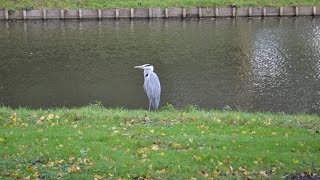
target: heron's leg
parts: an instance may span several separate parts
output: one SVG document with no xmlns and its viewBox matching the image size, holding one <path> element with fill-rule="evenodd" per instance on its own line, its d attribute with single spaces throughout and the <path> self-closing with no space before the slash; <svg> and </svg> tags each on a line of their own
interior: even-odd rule
<svg viewBox="0 0 320 180">
<path fill-rule="evenodd" d="M 151 100 L 149 103 L 149 112 L 151 108 Z"/>
</svg>

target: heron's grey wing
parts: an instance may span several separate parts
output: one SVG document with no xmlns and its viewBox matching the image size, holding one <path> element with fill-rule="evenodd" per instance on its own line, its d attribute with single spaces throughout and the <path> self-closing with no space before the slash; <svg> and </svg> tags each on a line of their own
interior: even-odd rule
<svg viewBox="0 0 320 180">
<path fill-rule="evenodd" d="M 144 84 L 145 90 L 153 106 L 153 107 L 157 109 L 158 106 L 160 101 L 161 88 L 160 83 L 158 76 L 154 73 L 150 73 L 148 78 L 145 79 L 145 83 Z"/>
</svg>

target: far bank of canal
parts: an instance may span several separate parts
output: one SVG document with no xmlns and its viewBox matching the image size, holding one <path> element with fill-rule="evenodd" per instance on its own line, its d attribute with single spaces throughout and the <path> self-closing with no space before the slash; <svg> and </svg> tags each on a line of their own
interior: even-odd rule
<svg viewBox="0 0 320 180">
<path fill-rule="evenodd" d="M 302 6 L 270 7 L 239 7 L 231 6 L 229 7 L 224 7 L 204 8 L 200 7 L 194 8 L 121 8 L 105 9 L 85 10 L 81 9 L 77 10 L 61 9 L 45 9 L 33 10 L 29 9 L 19 10 L 0 9 L 0 20 L 37 20 L 41 19 L 43 20 L 58 19 L 62 20 L 69 19 L 118 19 L 128 18 L 132 19 L 141 18 L 225 18 L 248 17 L 284 17 L 289 16 L 293 17 L 302 16 L 320 16 L 320 6 Z"/>
</svg>

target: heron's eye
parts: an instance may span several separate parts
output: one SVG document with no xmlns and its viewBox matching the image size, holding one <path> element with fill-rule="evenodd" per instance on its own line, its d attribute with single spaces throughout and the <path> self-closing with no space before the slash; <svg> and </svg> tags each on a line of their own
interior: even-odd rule
<svg viewBox="0 0 320 180">
<path fill-rule="evenodd" d="M 146 64 L 145 67 L 152 66 L 150 64 Z"/>
<path fill-rule="evenodd" d="M 146 77 L 150 74 L 146 74 L 145 77 Z"/>
</svg>

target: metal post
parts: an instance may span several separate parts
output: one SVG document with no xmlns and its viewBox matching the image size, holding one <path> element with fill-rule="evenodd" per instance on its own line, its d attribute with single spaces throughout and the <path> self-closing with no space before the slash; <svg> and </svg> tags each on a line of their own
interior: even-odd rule
<svg viewBox="0 0 320 180">
<path fill-rule="evenodd" d="M 248 9 L 248 16 L 251 17 L 252 15 L 252 8 L 250 6 Z"/>
<path fill-rule="evenodd" d="M 280 7 L 279 10 L 279 15 L 280 17 L 283 16 L 283 7 Z"/>
<path fill-rule="evenodd" d="M 82 11 L 80 8 L 78 12 L 79 18 L 81 20 L 83 16 Z"/>
<path fill-rule="evenodd" d="M 202 11 L 201 7 L 198 7 L 198 14 L 199 18 L 202 18 L 203 17 L 202 12 Z"/>
<path fill-rule="evenodd" d="M 133 19 L 134 17 L 134 9 L 132 7 L 130 10 L 130 18 Z"/>
<path fill-rule="evenodd" d="M 186 18 L 186 8 L 183 8 L 182 11 L 182 17 L 185 18 Z"/>
<path fill-rule="evenodd" d="M 98 10 L 98 19 L 101 20 L 102 16 L 101 10 L 99 8 Z"/>
<path fill-rule="evenodd" d="M 119 9 L 115 9 L 115 18 L 118 19 L 119 17 Z"/>
<path fill-rule="evenodd" d="M 169 17 L 168 12 L 168 8 L 165 8 L 165 18 L 168 18 Z"/>
<path fill-rule="evenodd" d="M 60 12 L 60 16 L 61 20 L 64 20 L 65 16 L 65 11 L 62 9 Z"/>
<path fill-rule="evenodd" d="M 47 18 L 47 12 L 44 8 L 44 10 L 42 10 L 43 20 L 46 20 Z"/>
</svg>

